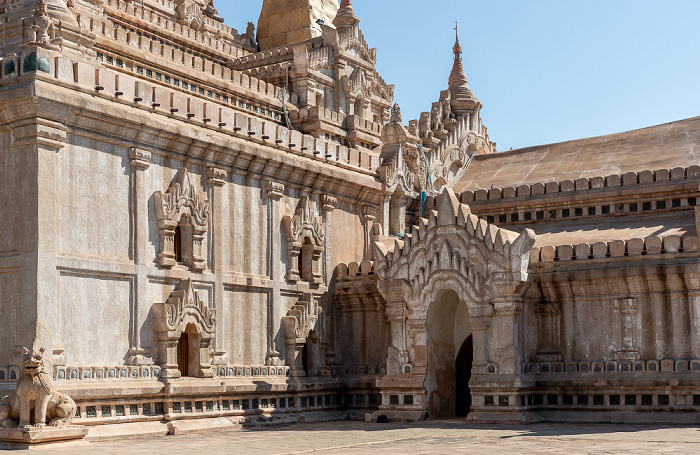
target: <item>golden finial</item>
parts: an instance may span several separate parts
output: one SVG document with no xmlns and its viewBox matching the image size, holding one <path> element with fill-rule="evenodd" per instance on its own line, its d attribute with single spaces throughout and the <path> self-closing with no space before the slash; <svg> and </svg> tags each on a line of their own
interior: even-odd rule
<svg viewBox="0 0 700 455">
<path fill-rule="evenodd" d="M 454 28 L 456 36 L 456 40 L 455 44 L 453 48 L 453 51 L 455 55 L 455 59 L 461 59 L 462 48 L 459 42 L 458 31 L 458 22 L 455 22 L 455 28 Z"/>
</svg>

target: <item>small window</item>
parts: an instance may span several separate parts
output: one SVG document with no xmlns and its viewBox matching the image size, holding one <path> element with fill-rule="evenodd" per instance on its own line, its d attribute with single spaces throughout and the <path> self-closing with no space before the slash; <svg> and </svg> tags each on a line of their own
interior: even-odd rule
<svg viewBox="0 0 700 455">
<path fill-rule="evenodd" d="M 174 247 L 175 261 L 179 263 L 182 262 L 182 233 L 179 224 L 175 229 L 174 237 L 173 241 Z"/>
</svg>

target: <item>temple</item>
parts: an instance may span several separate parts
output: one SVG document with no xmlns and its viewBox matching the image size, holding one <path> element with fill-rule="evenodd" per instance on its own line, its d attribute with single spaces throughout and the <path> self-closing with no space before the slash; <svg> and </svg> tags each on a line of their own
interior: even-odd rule
<svg viewBox="0 0 700 455">
<path fill-rule="evenodd" d="M 612 135 L 498 152 L 481 117 L 482 104 L 469 87 L 465 69 L 472 65 L 456 38 L 452 74 L 445 74 L 445 88 L 417 119 L 403 120 L 393 89 L 375 70 L 379 53 L 367 43 L 350 0 L 264 0 L 259 22 L 241 33 L 225 24 L 212 0 L 0 0 L 0 91 L 2 132 L 0 136 L 0 397 L 11 393 L 23 372 L 23 346 L 46 346 L 46 364 L 55 388 L 76 401 L 75 423 L 92 427 L 127 422 L 177 422 L 217 417 L 234 423 L 361 419 L 411 420 L 460 416 L 483 422 L 590 421 L 699 423 L 700 419 L 700 259 L 697 229 L 700 218 L 700 117 Z"/>
</svg>

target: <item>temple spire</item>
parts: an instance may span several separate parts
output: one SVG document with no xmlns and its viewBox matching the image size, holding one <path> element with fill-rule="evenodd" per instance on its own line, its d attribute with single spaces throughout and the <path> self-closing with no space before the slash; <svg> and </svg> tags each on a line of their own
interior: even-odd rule
<svg viewBox="0 0 700 455">
<path fill-rule="evenodd" d="M 468 87 L 468 83 L 462 62 L 462 50 L 459 40 L 457 23 L 455 27 L 456 39 L 453 49 L 454 55 L 454 64 L 449 78 L 448 85 L 451 96 L 451 108 L 456 115 L 461 115 L 470 110 L 474 109 L 477 105 L 478 101 Z"/>
<path fill-rule="evenodd" d="M 346 28 L 354 25 L 359 23 L 359 19 L 355 13 L 350 0 L 342 0 L 337 14 L 333 21 L 333 25 L 338 29 Z"/>
</svg>

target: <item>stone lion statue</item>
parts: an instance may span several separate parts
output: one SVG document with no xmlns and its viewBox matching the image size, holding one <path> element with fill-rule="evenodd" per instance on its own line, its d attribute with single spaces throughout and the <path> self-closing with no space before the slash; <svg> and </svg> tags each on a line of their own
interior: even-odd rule
<svg viewBox="0 0 700 455">
<path fill-rule="evenodd" d="M 432 131 L 430 130 L 431 116 L 430 112 L 422 112 L 420 116 L 419 125 L 419 134 L 421 138 L 427 137 L 433 135 Z"/>
<path fill-rule="evenodd" d="M 37 426 L 42 427 L 48 424 L 55 427 L 62 427 L 70 424 L 75 416 L 77 406 L 73 399 L 66 395 L 53 390 L 50 376 L 46 369 L 44 358 L 45 348 L 36 349 L 36 340 L 30 352 L 25 348 L 25 352 L 22 371 L 14 393 L 10 395 L 0 399 L 0 427 L 16 427 Z M 31 421 L 32 411 L 34 416 L 34 422 Z"/>
</svg>

